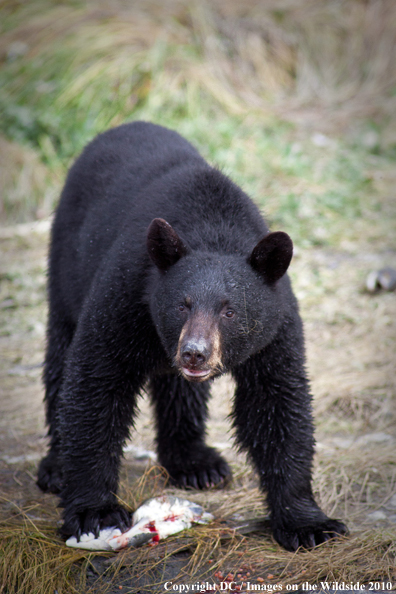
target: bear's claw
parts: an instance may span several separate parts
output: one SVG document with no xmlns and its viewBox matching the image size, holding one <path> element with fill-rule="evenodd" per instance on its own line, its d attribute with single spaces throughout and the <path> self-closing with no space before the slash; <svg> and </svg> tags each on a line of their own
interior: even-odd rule
<svg viewBox="0 0 396 594">
<path fill-rule="evenodd" d="M 334 538 L 347 535 L 348 531 L 347 527 L 342 523 L 336 520 L 330 519 L 326 519 L 328 520 L 316 525 L 300 527 L 295 529 L 291 528 L 274 528 L 273 534 L 276 541 L 287 550 L 294 552 L 300 547 L 307 549 L 313 548 L 322 543 Z"/>
<path fill-rule="evenodd" d="M 186 489 L 192 488 L 202 490 L 217 487 L 223 487 L 228 483 L 232 476 L 228 463 L 213 449 L 207 448 L 205 456 L 192 457 L 181 466 L 180 470 L 174 468 L 168 469 L 171 483 L 178 487 Z"/>
<path fill-rule="evenodd" d="M 81 535 L 92 533 L 98 538 L 101 530 L 110 527 L 118 528 L 123 532 L 127 531 L 132 526 L 132 518 L 130 513 L 119 504 L 113 504 L 98 510 L 87 509 L 81 512 L 65 511 L 64 518 L 64 523 L 60 530 L 61 535 L 65 540 L 74 535 L 79 543 Z"/>
</svg>

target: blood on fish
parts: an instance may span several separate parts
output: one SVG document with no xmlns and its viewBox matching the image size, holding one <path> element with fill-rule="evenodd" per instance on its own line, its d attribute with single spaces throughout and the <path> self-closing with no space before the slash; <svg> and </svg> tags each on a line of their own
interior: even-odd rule
<svg viewBox="0 0 396 594">
<path fill-rule="evenodd" d="M 157 532 L 157 529 L 155 525 L 155 521 L 151 521 L 145 525 L 144 528 L 148 529 L 151 532 Z"/>
<path fill-rule="evenodd" d="M 169 514 L 168 516 L 164 518 L 164 521 L 174 521 L 179 519 L 180 518 L 180 514 L 177 514 L 179 515 L 172 513 L 174 514 Z"/>
<path fill-rule="evenodd" d="M 155 545 L 159 542 L 160 538 L 159 534 L 157 533 L 157 529 L 155 525 L 155 521 L 151 521 L 145 525 L 144 528 L 148 529 L 150 533 L 154 533 L 152 539 L 148 544 L 151 546 Z"/>
</svg>

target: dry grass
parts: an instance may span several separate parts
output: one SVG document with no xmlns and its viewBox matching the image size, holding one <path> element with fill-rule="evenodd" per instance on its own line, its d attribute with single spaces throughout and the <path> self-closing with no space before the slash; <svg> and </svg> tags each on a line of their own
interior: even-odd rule
<svg viewBox="0 0 396 594">
<path fill-rule="evenodd" d="M 0 593 L 51 594 L 55 592 L 88 592 L 103 594 L 117 588 L 116 584 L 127 584 L 129 594 L 145 591 L 154 592 L 163 590 L 164 574 L 175 583 L 194 583 L 198 580 L 221 581 L 216 575 L 219 570 L 225 577 L 230 571 L 233 575 L 250 573 L 249 581 L 256 583 L 256 578 L 264 578 L 265 583 L 273 583 L 301 585 L 304 580 L 312 584 L 324 581 L 340 581 L 366 583 L 370 581 L 395 581 L 396 531 L 374 529 L 356 532 L 352 536 L 322 545 L 313 551 L 290 553 L 283 550 L 273 542 L 267 530 L 257 529 L 249 535 L 249 528 L 234 529 L 235 522 L 226 521 L 218 512 L 214 525 L 197 527 L 163 541 L 156 547 L 122 551 L 116 555 L 106 553 L 97 554 L 67 549 L 57 537 L 54 526 L 58 516 L 48 515 L 46 523 L 36 518 L 47 514 L 38 505 L 33 508 L 19 511 L 15 517 L 1 522 Z M 143 495 L 159 494 L 163 488 L 161 473 L 151 467 L 134 488 L 132 500 L 139 501 Z M 233 490 L 234 499 L 227 508 L 227 517 L 238 512 L 245 512 L 246 489 Z M 205 506 L 211 510 L 215 500 L 224 499 L 225 493 L 219 494 L 212 492 Z M 173 560 L 186 553 L 182 568 L 175 572 Z M 89 567 L 97 574 L 87 586 L 86 577 Z M 256 505 L 260 500 L 260 494 L 255 491 Z M 153 478 L 158 488 L 153 490 Z M 239 583 L 244 579 L 236 578 Z"/>
<path fill-rule="evenodd" d="M 268 551 L 253 548 L 249 551 L 253 558 L 252 563 L 270 559 L 271 565 L 267 568 L 274 571 L 276 576 L 281 583 L 300 584 L 305 581 L 311 584 L 317 584 L 322 581 L 344 581 L 348 583 L 366 583 L 372 580 L 377 582 L 382 575 L 385 581 L 393 581 L 395 574 L 394 562 L 395 554 L 395 536 L 393 531 L 385 532 L 372 530 L 368 532 L 344 539 L 340 542 L 328 543 L 319 547 L 314 551 L 306 551 L 302 553 L 290 554 L 278 552 L 272 554 Z"/>
<path fill-rule="evenodd" d="M 77 564 L 86 557 L 78 551 L 73 552 L 65 549 L 55 534 L 54 528 L 40 522 L 33 522 L 29 517 L 22 513 L 14 521 L 0 522 L 1 536 L 0 579 L 0 592 L 6 594 L 11 593 L 52 594 L 56 591 L 77 592 L 81 590 L 78 585 L 80 574 L 84 580 L 84 572 L 80 572 Z"/>
</svg>

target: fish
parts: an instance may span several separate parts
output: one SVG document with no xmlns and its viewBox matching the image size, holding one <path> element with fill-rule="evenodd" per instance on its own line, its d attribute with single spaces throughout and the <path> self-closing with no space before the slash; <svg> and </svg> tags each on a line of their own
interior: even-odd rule
<svg viewBox="0 0 396 594">
<path fill-rule="evenodd" d="M 82 534 L 79 541 L 73 536 L 66 541 L 66 545 L 73 548 L 102 551 L 118 551 L 128 547 L 137 547 L 147 544 L 155 544 L 171 535 L 182 531 L 191 527 L 193 523 L 200 524 L 210 523 L 214 519 L 213 515 L 207 512 L 197 503 L 171 495 L 164 495 L 145 501 L 134 513 L 132 519 L 132 527 L 123 533 L 117 527 L 103 528 L 97 538 L 93 533 Z"/>
</svg>

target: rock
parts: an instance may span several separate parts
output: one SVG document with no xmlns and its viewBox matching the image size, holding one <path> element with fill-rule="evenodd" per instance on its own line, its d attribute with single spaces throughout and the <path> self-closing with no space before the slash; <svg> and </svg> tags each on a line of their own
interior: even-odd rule
<svg viewBox="0 0 396 594">
<path fill-rule="evenodd" d="M 131 454 L 132 457 L 137 460 L 144 460 L 149 459 L 155 462 L 157 459 L 157 455 L 155 452 L 136 446 L 132 444 L 127 444 L 123 449 L 124 454 L 126 453 Z"/>
<path fill-rule="evenodd" d="M 382 289 L 386 291 L 392 291 L 396 289 L 396 270 L 388 267 L 375 271 L 371 271 L 366 279 L 366 288 L 369 293 L 374 293 Z"/>
<path fill-rule="evenodd" d="M 392 443 L 395 439 L 390 435 L 383 432 L 376 432 L 374 433 L 366 434 L 361 436 L 356 440 L 356 444 L 360 446 L 375 443 Z"/>
<path fill-rule="evenodd" d="M 378 511 L 368 514 L 367 519 L 367 520 L 372 521 L 382 521 L 387 519 L 387 515 L 382 511 Z"/>
</svg>

